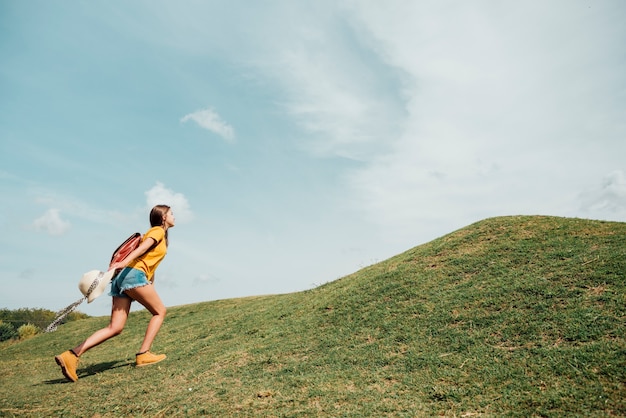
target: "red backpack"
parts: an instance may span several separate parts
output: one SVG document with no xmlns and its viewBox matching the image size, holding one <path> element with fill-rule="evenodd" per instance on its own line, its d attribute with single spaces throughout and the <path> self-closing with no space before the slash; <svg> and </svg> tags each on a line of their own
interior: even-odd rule
<svg viewBox="0 0 626 418">
<path fill-rule="evenodd" d="M 122 260 L 140 245 L 142 236 L 139 232 L 136 232 L 123 242 L 114 252 L 110 262 L 109 267 L 110 269 L 111 265 Z M 115 274 L 117 275 L 121 269 L 116 269 Z"/>
</svg>

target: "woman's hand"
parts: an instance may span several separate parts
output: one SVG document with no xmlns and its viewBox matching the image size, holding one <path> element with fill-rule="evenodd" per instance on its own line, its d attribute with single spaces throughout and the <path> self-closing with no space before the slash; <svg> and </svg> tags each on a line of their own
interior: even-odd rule
<svg viewBox="0 0 626 418">
<path fill-rule="evenodd" d="M 126 265 L 122 262 L 115 262 L 117 263 L 113 263 L 109 268 L 109 272 L 111 270 L 120 270 L 124 268 L 125 266 Z"/>
</svg>

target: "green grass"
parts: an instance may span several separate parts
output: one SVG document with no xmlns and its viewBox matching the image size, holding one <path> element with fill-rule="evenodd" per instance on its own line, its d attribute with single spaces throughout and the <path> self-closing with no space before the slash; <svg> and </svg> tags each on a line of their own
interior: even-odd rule
<svg viewBox="0 0 626 418">
<path fill-rule="evenodd" d="M 553 217 L 500 217 L 479 222 L 343 278 L 308 291 L 289 294 L 216 301 L 170 308 L 164 325 L 152 349 L 169 354 L 167 360 L 151 367 L 132 367 L 149 315 L 144 310 L 132 314 L 124 333 L 83 355 L 77 383 L 66 383 L 53 357 L 108 323 L 106 316 L 67 323 L 54 333 L 40 335 L 20 343 L 0 345 L 0 416 L 256 416 L 279 417 L 314 416 L 330 417 L 497 416 L 626 416 L 626 224 Z"/>
</svg>

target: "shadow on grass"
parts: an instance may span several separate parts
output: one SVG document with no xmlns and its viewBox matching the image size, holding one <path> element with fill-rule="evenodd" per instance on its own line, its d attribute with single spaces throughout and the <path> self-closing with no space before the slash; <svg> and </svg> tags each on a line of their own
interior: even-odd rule
<svg viewBox="0 0 626 418">
<path fill-rule="evenodd" d="M 130 366 L 134 365 L 134 362 L 116 362 L 107 362 L 90 365 L 87 367 L 78 370 L 77 372 L 79 380 L 86 377 L 108 370 L 116 369 L 117 368 Z M 67 380 L 64 376 L 62 378 L 44 381 L 41 383 L 48 385 L 52 384 L 67 383 L 74 383 Z M 60 368 L 59 370 L 59 374 L 62 374 Z"/>
</svg>

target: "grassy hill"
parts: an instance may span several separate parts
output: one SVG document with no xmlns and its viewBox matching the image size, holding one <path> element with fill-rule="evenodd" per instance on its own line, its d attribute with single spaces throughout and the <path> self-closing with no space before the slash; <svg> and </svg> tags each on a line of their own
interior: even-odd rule
<svg viewBox="0 0 626 418">
<path fill-rule="evenodd" d="M 133 368 L 134 354 L 141 341 L 149 315 L 144 311 L 132 313 L 125 333 L 82 356 L 78 383 L 66 383 L 52 357 L 108 323 L 106 316 L 64 324 L 58 331 L 15 344 L 0 346 L 0 416 L 262 416 L 275 417 L 320 416 L 326 417 L 501 416 L 626 416 L 626 223 L 532 216 L 491 218 L 469 226 L 343 278 L 308 291 L 289 294 L 216 301 L 171 308 L 153 349 L 168 354 L 168 360 L 150 367 Z"/>
</svg>

